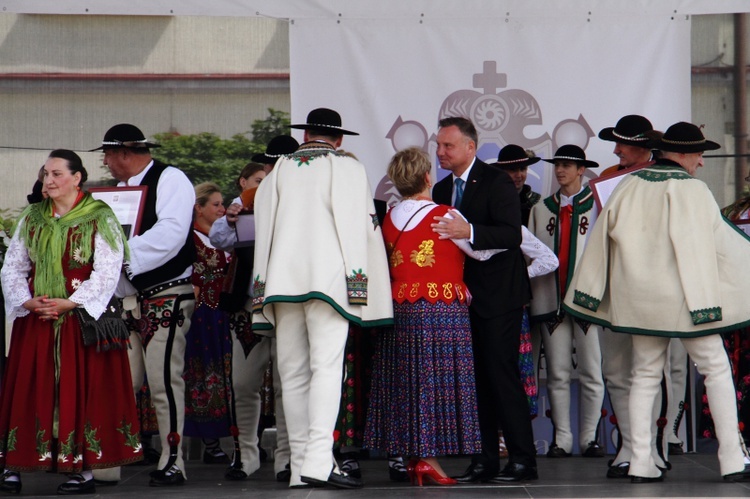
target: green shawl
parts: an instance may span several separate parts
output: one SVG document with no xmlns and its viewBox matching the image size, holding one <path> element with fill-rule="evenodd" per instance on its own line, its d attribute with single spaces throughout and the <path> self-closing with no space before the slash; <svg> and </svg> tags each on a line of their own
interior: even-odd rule
<svg viewBox="0 0 750 499">
<path fill-rule="evenodd" d="M 128 258 L 128 247 L 120 223 L 110 224 L 110 221 L 117 221 L 110 207 L 102 201 L 95 199 L 87 192 L 82 199 L 68 213 L 61 217 L 53 217 L 52 200 L 48 199 L 28 206 L 23 212 L 18 220 L 24 220 L 19 236 L 24 243 L 30 258 L 35 263 L 34 286 L 36 296 L 45 295 L 54 298 L 67 298 L 66 283 L 62 265 L 64 252 L 70 239 L 70 257 L 80 262 L 89 262 L 95 249 L 90 242 L 95 232 L 99 233 L 112 249 L 116 249 L 120 240 L 123 244 L 126 258 Z"/>
</svg>

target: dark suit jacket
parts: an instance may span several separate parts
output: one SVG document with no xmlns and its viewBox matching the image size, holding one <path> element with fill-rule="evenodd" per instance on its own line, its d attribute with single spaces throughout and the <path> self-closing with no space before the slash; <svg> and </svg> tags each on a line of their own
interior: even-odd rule
<svg viewBox="0 0 750 499">
<path fill-rule="evenodd" d="M 483 262 L 467 257 L 464 270 L 464 279 L 472 296 L 472 308 L 481 317 L 488 318 L 497 316 L 526 305 L 531 297 L 527 269 L 520 247 L 522 238 L 521 227 L 521 213 L 519 197 L 512 180 L 508 174 L 498 168 L 488 165 L 477 158 L 470 172 L 459 210 L 474 227 L 474 249 L 508 249 Z M 436 203 L 451 205 L 453 178 L 450 174 L 433 187 L 433 198 Z"/>
</svg>

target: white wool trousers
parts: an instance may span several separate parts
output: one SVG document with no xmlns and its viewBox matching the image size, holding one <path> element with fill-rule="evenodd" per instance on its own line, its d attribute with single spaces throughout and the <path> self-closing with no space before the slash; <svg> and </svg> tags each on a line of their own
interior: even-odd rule
<svg viewBox="0 0 750 499">
<path fill-rule="evenodd" d="M 681 338 L 682 342 L 698 370 L 705 378 L 704 382 L 719 444 L 718 457 L 722 475 L 744 471 L 744 459 L 740 441 L 735 389 L 731 373 L 731 366 L 719 334 L 694 338 Z M 630 475 L 644 477 L 658 477 L 661 473 L 651 455 L 650 446 L 652 439 L 652 426 L 647 418 L 643 418 L 642 414 L 652 414 L 654 398 L 659 389 L 667 359 L 670 338 L 657 336 L 633 335 L 633 379 L 630 397 L 630 415 L 632 432 L 633 452 L 630 468 Z"/>
<path fill-rule="evenodd" d="M 596 429 L 600 419 L 605 390 L 602 372 L 602 359 L 599 341 L 599 326 L 591 325 L 585 335 L 580 326 L 567 315 L 551 335 L 546 325 L 542 325 L 542 340 L 546 357 L 547 373 L 547 390 L 549 397 L 552 418 L 554 425 L 554 440 L 556 445 L 569 453 L 573 450 L 573 438 L 571 422 L 571 393 L 570 389 L 573 370 L 573 350 L 575 345 L 579 382 L 580 404 L 580 420 L 578 442 L 582 453 L 591 441 L 597 441 Z"/>
<path fill-rule="evenodd" d="M 633 335 L 615 332 L 604 327 L 600 333 L 600 343 L 602 351 L 602 368 L 612 407 L 616 418 L 621 440 L 621 446 L 613 462 L 613 466 L 630 462 L 632 458 L 632 431 L 630 419 L 630 393 L 632 384 L 633 358 Z M 654 394 L 653 408 L 650 420 L 652 436 L 651 451 L 655 463 L 663 469 L 666 465 L 659 455 L 656 446 L 657 424 L 662 405 L 661 388 Z M 644 418 L 641 413 L 638 418 Z"/>
<path fill-rule="evenodd" d="M 249 475 L 260 469 L 259 445 L 257 432 L 261 408 L 261 390 L 265 372 L 270 361 L 272 361 L 274 392 L 277 446 L 274 456 L 274 473 L 282 471 L 289 462 L 290 454 L 288 437 L 282 400 L 282 387 L 278 372 L 275 337 L 264 337 L 252 349 L 246 358 L 240 342 L 233 339 L 232 377 L 235 405 L 236 422 L 239 432 L 238 437 L 243 471 Z"/>
<path fill-rule="evenodd" d="M 333 435 L 342 397 L 343 362 L 345 347 L 348 334 L 349 322 L 324 301 L 311 300 L 303 303 L 273 303 L 276 322 L 277 354 L 278 366 L 283 392 L 282 396 L 287 425 L 291 455 L 291 475 L 290 486 L 302 485 L 301 476 L 326 481 L 334 467 L 333 446 Z"/>
</svg>

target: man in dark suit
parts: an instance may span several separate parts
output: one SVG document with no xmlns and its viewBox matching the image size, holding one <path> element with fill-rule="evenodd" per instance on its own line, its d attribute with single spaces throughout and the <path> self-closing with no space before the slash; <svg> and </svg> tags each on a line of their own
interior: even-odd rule
<svg viewBox="0 0 750 499">
<path fill-rule="evenodd" d="M 433 190 L 433 198 L 438 203 L 456 206 L 469 222 L 457 216 L 452 219 L 437 217 L 433 228 L 444 238 L 468 238 L 474 249 L 508 249 L 485 261 L 466 259 L 464 279 L 472 296 L 470 316 L 473 337 L 479 419 L 482 442 L 482 454 L 474 456 L 468 470 L 456 479 L 463 483 L 485 481 L 500 483 L 537 479 L 535 449 L 528 405 L 519 374 L 518 355 L 523 306 L 530 301 L 529 279 L 521 250 L 521 213 L 518 195 L 513 182 L 506 173 L 476 158 L 477 132 L 471 121 L 465 118 L 451 117 L 440 120 L 437 138 L 439 166 L 453 173 L 436 184 Z M 500 471 L 498 428 L 503 428 L 509 455 L 509 463 Z"/>
</svg>

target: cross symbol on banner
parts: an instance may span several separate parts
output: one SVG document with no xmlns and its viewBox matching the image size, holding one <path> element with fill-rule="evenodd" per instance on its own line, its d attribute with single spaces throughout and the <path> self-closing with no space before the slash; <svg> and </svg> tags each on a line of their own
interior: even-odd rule
<svg viewBox="0 0 750 499">
<path fill-rule="evenodd" d="M 497 72 L 496 61 L 483 61 L 483 73 L 473 75 L 473 88 L 481 88 L 485 94 L 494 94 L 498 88 L 505 88 L 507 85 L 507 74 Z"/>
</svg>

